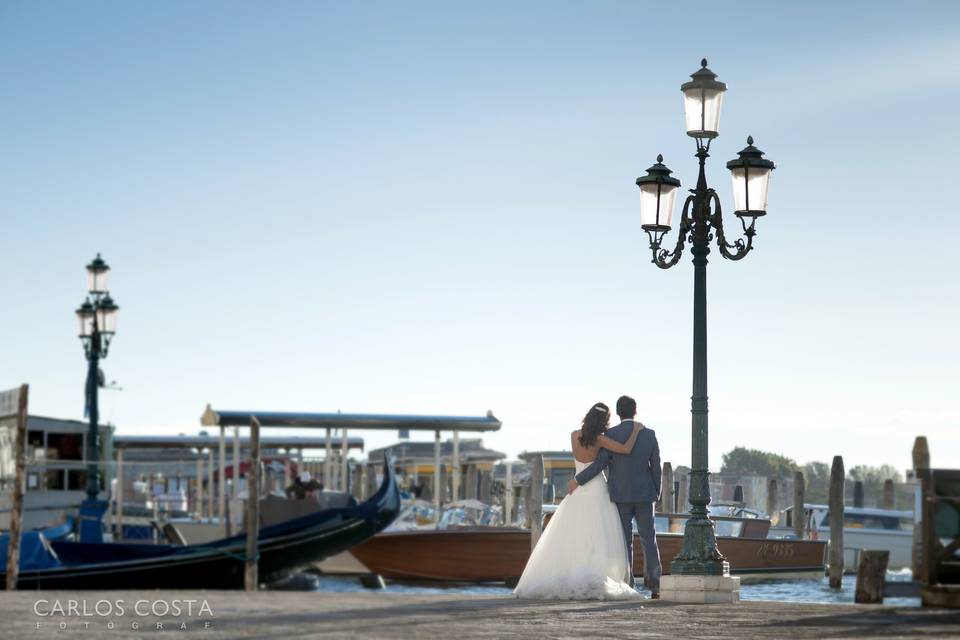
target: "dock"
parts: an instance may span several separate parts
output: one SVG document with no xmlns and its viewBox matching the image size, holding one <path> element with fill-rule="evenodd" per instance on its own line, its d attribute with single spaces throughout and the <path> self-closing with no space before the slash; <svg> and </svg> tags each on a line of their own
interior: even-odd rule
<svg viewBox="0 0 960 640">
<path fill-rule="evenodd" d="M 647 600 L 630 602 L 574 601 L 528 601 L 499 596 L 434 595 L 374 592 L 344 593 L 272 591 L 251 593 L 212 591 L 118 591 L 84 592 L 39 591 L 7 593 L 0 597 L 0 618 L 5 622 L 2 636 L 34 639 L 82 637 L 181 637 L 246 639 L 327 637 L 332 638 L 494 638 L 501 639 L 614 637 L 619 638 L 845 638 L 960 638 L 960 611 L 883 606 L 837 605 L 747 601 L 734 605 L 683 605 Z M 179 600 L 182 615 L 152 615 L 151 608 L 160 613 Z M 112 606 L 115 614 L 121 602 L 124 615 L 100 616 L 94 611 Z M 66 614 L 36 615 L 53 613 L 58 602 Z M 192 616 L 185 615 L 187 601 L 192 601 Z M 205 601 L 209 611 L 198 611 Z"/>
</svg>

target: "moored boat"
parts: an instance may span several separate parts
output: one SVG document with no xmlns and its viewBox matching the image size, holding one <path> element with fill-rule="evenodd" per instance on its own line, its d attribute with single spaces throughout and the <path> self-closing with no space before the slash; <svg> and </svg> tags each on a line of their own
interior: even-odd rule
<svg viewBox="0 0 960 640">
<path fill-rule="evenodd" d="M 350 553 L 372 572 L 389 579 L 467 582 L 511 582 L 521 575 L 530 553 L 530 532 L 524 529 L 509 527 L 467 527 L 449 529 L 384 532 L 351 549 Z M 731 563 L 731 573 L 747 581 L 778 579 L 815 579 L 823 576 L 826 548 L 825 541 L 766 539 L 769 521 L 757 519 L 743 520 L 715 517 L 719 529 L 736 530 L 736 535 L 717 535 L 718 546 Z M 670 560 L 679 553 L 682 545 L 682 533 L 658 532 L 657 538 L 665 575 L 670 573 Z M 643 575 L 643 553 L 639 538 L 634 536 L 634 575 Z M 687 514 L 674 517 L 680 522 Z"/>
<path fill-rule="evenodd" d="M 914 512 L 876 508 L 845 506 L 843 530 L 844 564 L 848 572 L 856 571 L 859 552 L 863 550 L 885 550 L 889 552 L 888 569 L 897 570 L 912 567 Z M 805 528 L 811 536 L 827 542 L 830 538 L 829 506 L 805 503 Z M 792 536 L 794 531 L 789 527 L 777 527 L 771 530 L 771 535 Z M 792 521 L 792 507 L 784 510 L 785 520 Z"/>
<path fill-rule="evenodd" d="M 242 534 L 204 544 L 192 545 L 156 545 L 57 541 L 49 542 L 51 566 L 21 566 L 18 589 L 234 589 L 243 587 L 246 537 Z M 277 580 L 368 539 L 387 527 L 400 511 L 400 497 L 394 473 L 388 470 L 378 491 L 363 503 L 328 509 L 261 528 L 258 545 L 260 581 L 267 582 Z M 0 572 L 0 583 L 5 584 L 5 573 Z"/>
</svg>

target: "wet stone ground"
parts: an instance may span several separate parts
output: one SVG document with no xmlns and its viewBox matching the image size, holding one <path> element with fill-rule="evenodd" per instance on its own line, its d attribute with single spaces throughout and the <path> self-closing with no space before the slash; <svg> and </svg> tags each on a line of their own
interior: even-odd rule
<svg viewBox="0 0 960 640">
<path fill-rule="evenodd" d="M 0 594 L 0 638 L 32 639 L 59 638 L 245 638 L 442 638 L 446 640 L 468 638 L 692 638 L 936 638 L 960 637 L 960 611 L 926 610 L 913 607 L 890 607 L 747 601 L 736 605 L 678 605 L 656 601 L 618 602 L 523 601 L 508 597 L 453 594 L 286 592 L 152 592 L 21 592 Z"/>
</svg>

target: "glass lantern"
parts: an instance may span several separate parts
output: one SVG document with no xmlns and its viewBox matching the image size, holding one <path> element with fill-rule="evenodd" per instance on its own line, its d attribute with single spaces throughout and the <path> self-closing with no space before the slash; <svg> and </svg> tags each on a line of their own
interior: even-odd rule
<svg viewBox="0 0 960 640">
<path fill-rule="evenodd" d="M 648 232 L 659 232 L 663 233 L 670 230 L 673 211 L 677 192 L 681 184 L 679 180 L 670 176 L 672 171 L 662 164 L 663 156 L 658 154 L 657 163 L 648 168 L 647 175 L 637 178 L 636 183 L 641 193 L 640 207 L 641 211 L 641 227 Z"/>
<path fill-rule="evenodd" d="M 99 252 L 96 257 L 86 268 L 88 272 L 88 291 L 93 294 L 101 294 L 107 292 L 107 281 L 110 268 L 101 257 Z"/>
<path fill-rule="evenodd" d="M 683 84 L 681 88 L 683 95 L 687 134 L 692 137 L 700 139 L 712 139 L 718 135 L 720 115 L 726 84 L 716 80 L 717 76 L 707 68 L 707 59 L 701 60 L 702 68 L 690 76 L 692 80 Z"/>
<path fill-rule="evenodd" d="M 747 146 L 738 153 L 738 158 L 728 162 L 727 167 L 731 172 L 732 177 L 735 213 L 742 218 L 755 218 L 766 214 L 769 179 L 775 164 L 771 161 L 763 158 L 764 153 L 754 146 L 752 135 L 747 140 Z"/>
<path fill-rule="evenodd" d="M 96 305 L 97 325 L 100 332 L 109 335 L 115 334 L 117 315 L 119 308 L 108 294 Z"/>
<path fill-rule="evenodd" d="M 88 298 L 76 311 L 78 322 L 78 336 L 82 339 L 90 338 L 93 334 L 95 313 L 95 309 Z"/>
</svg>

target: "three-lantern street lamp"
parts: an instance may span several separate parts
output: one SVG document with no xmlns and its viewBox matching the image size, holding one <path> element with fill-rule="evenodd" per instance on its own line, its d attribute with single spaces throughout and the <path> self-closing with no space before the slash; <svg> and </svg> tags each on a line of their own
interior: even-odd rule
<svg viewBox="0 0 960 640">
<path fill-rule="evenodd" d="M 714 525 L 709 518 L 707 507 L 711 500 L 708 479 L 708 438 L 706 268 L 711 241 L 715 238 L 721 255 L 732 260 L 740 260 L 752 250 L 756 219 L 766 214 L 768 181 L 774 166 L 754 144 L 752 137 L 747 137 L 747 146 L 727 166 L 732 173 L 735 214 L 743 227 L 743 236 L 729 243 L 724 230 L 720 201 L 715 191 L 707 186 L 704 169 L 711 142 L 718 135 L 720 112 L 726 85 L 709 69 L 705 58 L 701 68 L 691 76 L 692 80 L 682 85 L 687 134 L 696 140 L 699 174 L 696 186 L 683 204 L 676 244 L 671 252 L 661 247 L 664 236 L 672 227 L 672 216 L 680 181 L 672 177 L 661 156 L 636 183 L 640 189 L 641 225 L 648 235 L 654 263 L 664 270 L 677 264 L 688 241 L 691 245 L 694 268 L 694 315 L 692 421 L 692 459 L 689 487 L 690 518 L 686 521 L 682 551 L 671 562 L 672 575 L 728 575 L 730 566 L 717 547 Z"/>
<path fill-rule="evenodd" d="M 99 433 L 98 392 L 101 382 L 99 368 L 99 360 L 106 357 L 110 343 L 115 333 L 118 307 L 109 294 L 107 286 L 108 275 L 110 268 L 98 253 L 96 257 L 86 268 L 88 273 L 88 296 L 76 312 L 79 324 L 79 336 L 82 342 L 88 363 L 85 400 L 86 411 L 89 417 L 89 428 L 86 451 L 87 465 L 86 492 L 88 501 L 96 501 L 100 490 L 100 484 L 98 476 L 99 444 Z"/>
</svg>

